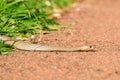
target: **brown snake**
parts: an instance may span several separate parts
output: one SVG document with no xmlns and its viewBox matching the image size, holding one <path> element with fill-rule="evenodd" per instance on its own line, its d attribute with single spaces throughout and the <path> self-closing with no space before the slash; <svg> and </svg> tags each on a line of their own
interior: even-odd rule
<svg viewBox="0 0 120 80">
<path fill-rule="evenodd" d="M 27 42 L 20 40 L 11 39 L 11 38 L 6 36 L 0 35 L 0 40 L 3 40 L 5 44 L 13 45 L 15 48 L 23 50 L 27 50 L 40 51 L 93 51 L 94 50 L 94 46 L 84 46 L 72 48 L 68 48 L 58 47 L 52 46 L 48 46 L 37 44 L 35 44 Z"/>
</svg>

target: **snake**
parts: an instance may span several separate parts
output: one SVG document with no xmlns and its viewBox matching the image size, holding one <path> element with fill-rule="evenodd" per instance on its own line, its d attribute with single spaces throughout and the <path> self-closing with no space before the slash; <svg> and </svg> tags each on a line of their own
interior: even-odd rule
<svg viewBox="0 0 120 80">
<path fill-rule="evenodd" d="M 73 47 L 64 47 L 50 46 L 46 45 L 36 44 L 30 42 L 26 42 L 22 40 L 18 40 L 8 37 L 9 36 L 0 35 L 0 40 L 4 41 L 5 44 L 8 44 L 13 46 L 18 49 L 22 50 L 35 51 L 65 51 L 69 52 L 74 51 L 93 51 L 94 50 L 94 46 L 89 45 L 87 46 Z"/>
</svg>

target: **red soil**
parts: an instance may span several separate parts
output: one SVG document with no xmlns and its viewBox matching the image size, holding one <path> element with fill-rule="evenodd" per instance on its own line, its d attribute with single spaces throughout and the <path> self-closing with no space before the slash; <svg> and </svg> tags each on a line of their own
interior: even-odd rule
<svg viewBox="0 0 120 80">
<path fill-rule="evenodd" d="M 66 46 L 73 46 L 90 45 L 94 45 L 96 46 L 95 50 L 97 51 L 93 52 L 35 52 L 25 51 L 15 50 L 14 54 L 6 55 L 0 55 L 0 80 L 120 80 L 120 28 L 120 0 L 86 0 L 75 6 L 69 11 L 65 13 L 63 17 L 59 21 L 59 22 L 67 24 L 74 23 L 76 23 L 75 24 L 68 28 L 53 32 L 51 32 L 48 34 L 44 35 L 40 43 L 49 45 Z"/>
</svg>

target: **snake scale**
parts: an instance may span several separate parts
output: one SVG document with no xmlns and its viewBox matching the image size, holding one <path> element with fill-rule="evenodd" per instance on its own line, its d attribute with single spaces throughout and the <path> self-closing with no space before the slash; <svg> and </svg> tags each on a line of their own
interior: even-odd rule
<svg viewBox="0 0 120 80">
<path fill-rule="evenodd" d="M 5 44 L 13 45 L 15 48 L 23 50 L 36 51 L 90 51 L 94 50 L 94 46 L 84 46 L 72 48 L 56 47 L 57 46 L 49 46 L 37 44 L 35 44 L 23 41 L 24 40 L 16 40 L 6 36 L 0 35 L 0 40 L 4 41 Z"/>
</svg>

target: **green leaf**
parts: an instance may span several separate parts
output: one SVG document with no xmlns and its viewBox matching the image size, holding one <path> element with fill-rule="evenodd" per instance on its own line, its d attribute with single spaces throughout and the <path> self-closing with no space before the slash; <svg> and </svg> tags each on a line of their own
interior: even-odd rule
<svg viewBox="0 0 120 80">
<path fill-rule="evenodd" d="M 60 30 L 58 29 L 69 27 L 66 25 L 49 25 L 47 26 L 48 30 Z"/>
</svg>

